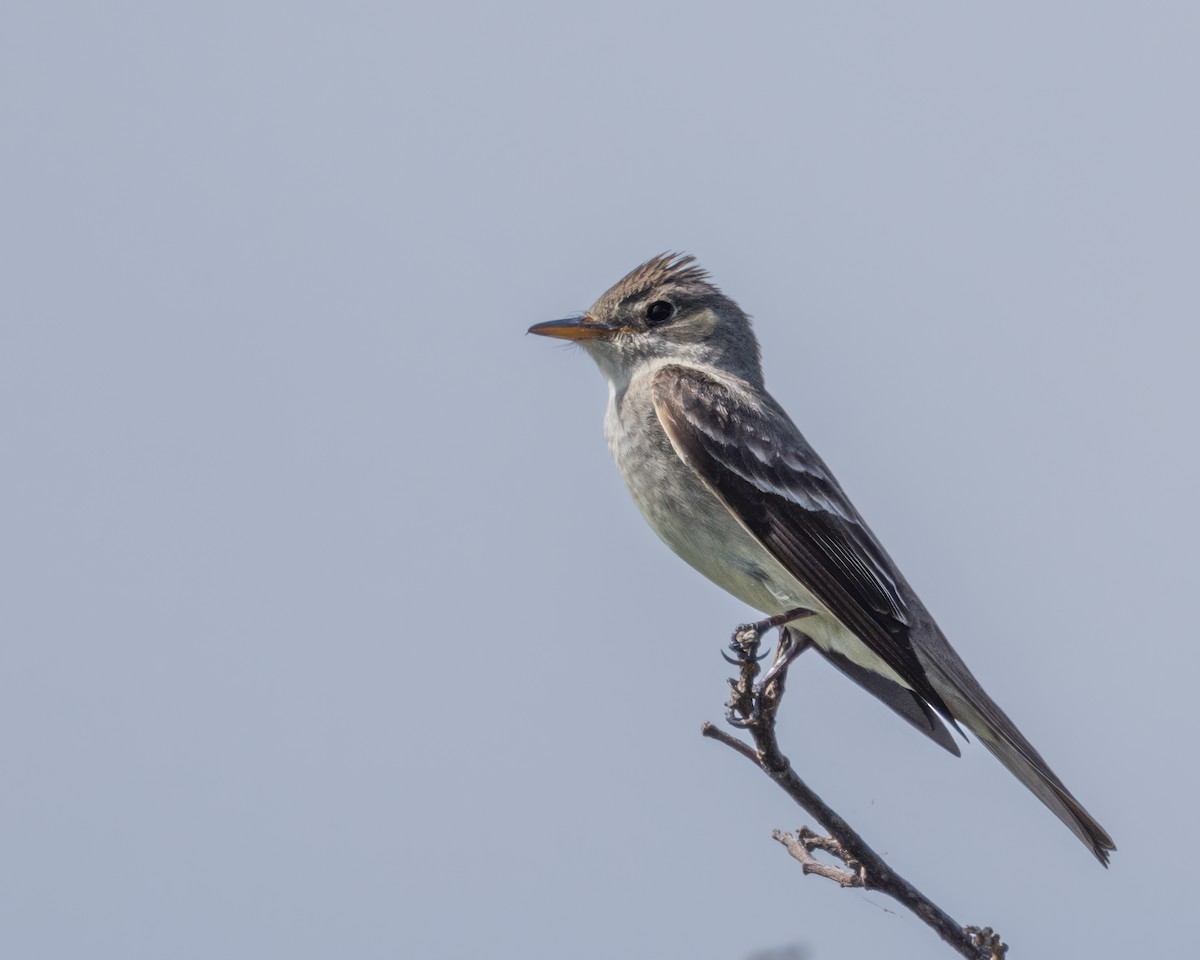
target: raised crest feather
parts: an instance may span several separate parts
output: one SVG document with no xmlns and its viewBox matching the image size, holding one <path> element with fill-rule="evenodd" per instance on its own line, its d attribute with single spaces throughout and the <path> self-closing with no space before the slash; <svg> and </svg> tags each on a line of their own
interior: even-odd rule
<svg viewBox="0 0 1200 960">
<path fill-rule="evenodd" d="M 717 288 L 711 283 L 708 272 L 696 264 L 694 256 L 675 252 L 666 252 L 645 262 L 632 270 L 603 295 L 601 302 L 614 305 L 636 298 L 664 284 L 702 284 L 717 293 Z"/>
</svg>

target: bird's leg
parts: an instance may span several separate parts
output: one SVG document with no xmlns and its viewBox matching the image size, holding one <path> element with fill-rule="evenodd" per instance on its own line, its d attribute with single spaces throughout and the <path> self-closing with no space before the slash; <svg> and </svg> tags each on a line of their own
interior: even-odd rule
<svg viewBox="0 0 1200 960">
<path fill-rule="evenodd" d="M 763 676 L 756 689 L 760 693 L 765 689 L 767 685 L 784 674 L 795 659 L 814 644 L 812 638 L 802 632 L 780 627 L 780 639 L 774 664 Z"/>
</svg>

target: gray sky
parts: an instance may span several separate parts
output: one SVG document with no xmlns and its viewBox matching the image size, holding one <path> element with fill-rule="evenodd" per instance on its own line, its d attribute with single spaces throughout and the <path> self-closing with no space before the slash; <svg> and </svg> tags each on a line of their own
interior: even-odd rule
<svg viewBox="0 0 1200 960">
<path fill-rule="evenodd" d="M 636 516 L 601 439 L 605 387 L 585 355 L 522 335 L 529 324 L 583 308 L 631 266 L 667 248 L 691 251 L 757 320 L 770 387 L 821 452 L 981 680 L 1118 842 L 1109 872 L 976 743 L 955 761 L 819 662 L 801 663 L 780 726 L 795 766 L 905 874 L 960 920 L 998 927 L 1018 957 L 1156 955 L 1177 950 L 1179 919 L 1194 912 L 1195 685 L 1197 324 L 1199 15 L 1194 4 L 540 4 L 9 3 L 0 14 L 0 309 L 0 489 L 4 599 L 0 609 L 0 954 L 23 958 L 740 958 L 802 944 L 817 958 L 950 956 L 918 922 L 868 895 L 802 876 L 768 832 L 805 821 L 773 785 L 698 729 L 721 716 L 728 670 L 717 651 L 747 611 L 676 560 Z"/>
</svg>

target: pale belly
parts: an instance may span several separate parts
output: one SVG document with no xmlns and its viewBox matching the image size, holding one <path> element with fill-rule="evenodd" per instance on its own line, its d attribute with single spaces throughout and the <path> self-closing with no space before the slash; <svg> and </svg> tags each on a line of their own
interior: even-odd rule
<svg viewBox="0 0 1200 960">
<path fill-rule="evenodd" d="M 684 561 L 747 605 L 770 616 L 797 608 L 812 609 L 817 615 L 804 619 L 801 628 L 816 644 L 907 687 L 900 677 L 840 622 L 743 527 L 694 472 L 679 460 L 655 417 L 651 430 L 627 431 L 612 408 L 605 426 L 611 448 L 629 492 L 652 529 Z"/>
</svg>

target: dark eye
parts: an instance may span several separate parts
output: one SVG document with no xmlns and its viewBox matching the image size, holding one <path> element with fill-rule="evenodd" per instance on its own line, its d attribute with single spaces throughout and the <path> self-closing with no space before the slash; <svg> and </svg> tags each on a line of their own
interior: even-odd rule
<svg viewBox="0 0 1200 960">
<path fill-rule="evenodd" d="M 657 325 L 665 322 L 670 319 L 674 312 L 674 307 L 670 303 L 660 300 L 652 303 L 646 308 L 646 319 L 649 325 Z"/>
</svg>

